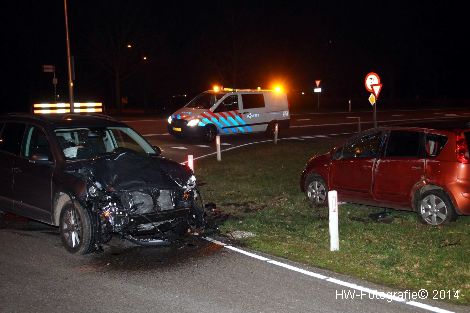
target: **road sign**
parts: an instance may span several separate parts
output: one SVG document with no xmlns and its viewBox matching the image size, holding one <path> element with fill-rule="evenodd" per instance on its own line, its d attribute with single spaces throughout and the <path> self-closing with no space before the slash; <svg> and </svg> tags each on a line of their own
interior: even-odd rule
<svg viewBox="0 0 470 313">
<path fill-rule="evenodd" d="M 322 92 L 322 88 L 314 88 L 314 93 L 321 93 Z"/>
<path fill-rule="evenodd" d="M 364 81 L 366 90 L 370 92 L 374 92 L 372 85 L 380 85 L 380 79 L 379 75 L 373 72 L 371 72 L 367 74 Z"/>
<path fill-rule="evenodd" d="M 371 85 L 376 99 L 378 99 L 380 91 L 381 91 L 382 85 L 383 84 L 373 84 L 375 85 Z"/>
<path fill-rule="evenodd" d="M 369 98 L 368 99 L 371 105 L 374 105 L 376 102 L 376 96 L 375 98 L 374 94 L 370 94 Z"/>
<path fill-rule="evenodd" d="M 320 85 L 321 80 L 315 80 L 316 85 L 317 89 Z"/>
<path fill-rule="evenodd" d="M 48 72 L 52 73 L 55 72 L 55 66 L 53 65 L 42 65 L 43 72 Z"/>
</svg>

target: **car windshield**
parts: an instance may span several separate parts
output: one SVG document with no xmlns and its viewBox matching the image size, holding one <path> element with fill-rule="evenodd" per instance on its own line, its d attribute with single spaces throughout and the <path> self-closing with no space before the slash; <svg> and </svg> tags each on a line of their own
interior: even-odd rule
<svg viewBox="0 0 470 313">
<path fill-rule="evenodd" d="M 78 128 L 66 128 L 56 129 L 55 133 L 65 157 L 68 161 L 88 159 L 107 154 L 114 153 L 119 153 L 125 151 L 131 151 L 135 153 L 146 155 L 147 154 L 156 154 L 155 150 L 137 133 L 129 127 L 80 127 Z"/>
<path fill-rule="evenodd" d="M 225 95 L 225 93 L 219 92 L 218 93 L 212 92 L 205 92 L 198 95 L 189 102 L 185 107 L 189 108 L 202 109 L 209 109 L 219 100 Z"/>
</svg>

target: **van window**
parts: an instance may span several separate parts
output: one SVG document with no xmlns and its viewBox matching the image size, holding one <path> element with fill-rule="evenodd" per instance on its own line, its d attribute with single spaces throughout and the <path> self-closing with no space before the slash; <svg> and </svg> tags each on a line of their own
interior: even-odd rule
<svg viewBox="0 0 470 313">
<path fill-rule="evenodd" d="M 5 123 L 1 136 L 0 141 L 0 150 L 4 151 L 18 155 L 20 154 L 20 149 L 25 129 L 25 125 L 21 123 Z"/>
<path fill-rule="evenodd" d="M 189 102 L 185 107 L 199 109 L 209 109 L 219 100 L 226 94 L 224 93 L 205 92 L 198 95 Z"/>
<path fill-rule="evenodd" d="M 265 107 L 264 97 L 263 94 L 242 94 L 243 109 L 246 110 L 246 109 L 263 108 Z"/>
<path fill-rule="evenodd" d="M 239 108 L 238 105 L 238 95 L 230 95 L 222 101 L 214 111 L 214 113 L 231 111 L 240 109 Z"/>
<path fill-rule="evenodd" d="M 418 157 L 422 156 L 421 150 L 422 144 L 421 145 L 423 133 L 418 132 L 406 131 L 391 131 L 387 145 L 385 156 L 388 157 Z"/>
<path fill-rule="evenodd" d="M 432 157 L 438 156 L 441 151 L 447 142 L 448 138 L 447 137 L 443 135 L 431 134 L 427 134 L 426 139 L 426 145 L 425 143 L 426 152 L 427 156 Z"/>
</svg>

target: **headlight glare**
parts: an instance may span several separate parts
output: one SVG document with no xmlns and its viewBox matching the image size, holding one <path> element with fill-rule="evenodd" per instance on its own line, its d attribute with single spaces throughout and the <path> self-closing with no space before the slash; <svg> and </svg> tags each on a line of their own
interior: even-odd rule
<svg viewBox="0 0 470 313">
<path fill-rule="evenodd" d="M 200 120 L 196 118 L 197 119 L 194 119 L 190 120 L 187 124 L 187 126 L 192 127 L 197 126 L 199 124 Z"/>
<path fill-rule="evenodd" d="M 172 116 L 169 116 L 167 120 L 169 125 L 170 124 L 172 123 Z"/>
</svg>

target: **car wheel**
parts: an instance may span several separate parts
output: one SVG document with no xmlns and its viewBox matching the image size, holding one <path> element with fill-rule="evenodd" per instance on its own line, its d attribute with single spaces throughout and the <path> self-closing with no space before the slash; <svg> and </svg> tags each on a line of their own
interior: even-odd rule
<svg viewBox="0 0 470 313">
<path fill-rule="evenodd" d="M 449 198 L 445 192 L 441 190 L 429 190 L 431 191 L 424 192 L 421 197 L 419 203 L 419 213 L 423 222 L 431 225 L 435 226 L 447 223 L 450 221 L 455 220 L 456 216 L 454 208 Z"/>
<path fill-rule="evenodd" d="M 203 138 L 205 142 L 212 142 L 214 141 L 217 134 L 217 131 L 215 127 L 211 126 L 206 126 L 205 129 L 204 133 Z"/>
<path fill-rule="evenodd" d="M 61 212 L 59 223 L 61 240 L 66 250 L 71 253 L 84 254 L 90 253 L 94 247 L 94 234 L 93 232 L 91 215 L 88 211 L 84 209 L 79 205 L 75 204 L 71 201 L 68 201 L 64 206 Z"/>
<path fill-rule="evenodd" d="M 305 183 L 306 196 L 311 202 L 315 206 L 320 206 L 326 204 L 327 202 L 328 189 L 326 184 L 322 177 L 314 173 L 312 173 L 307 176 Z"/>
</svg>

